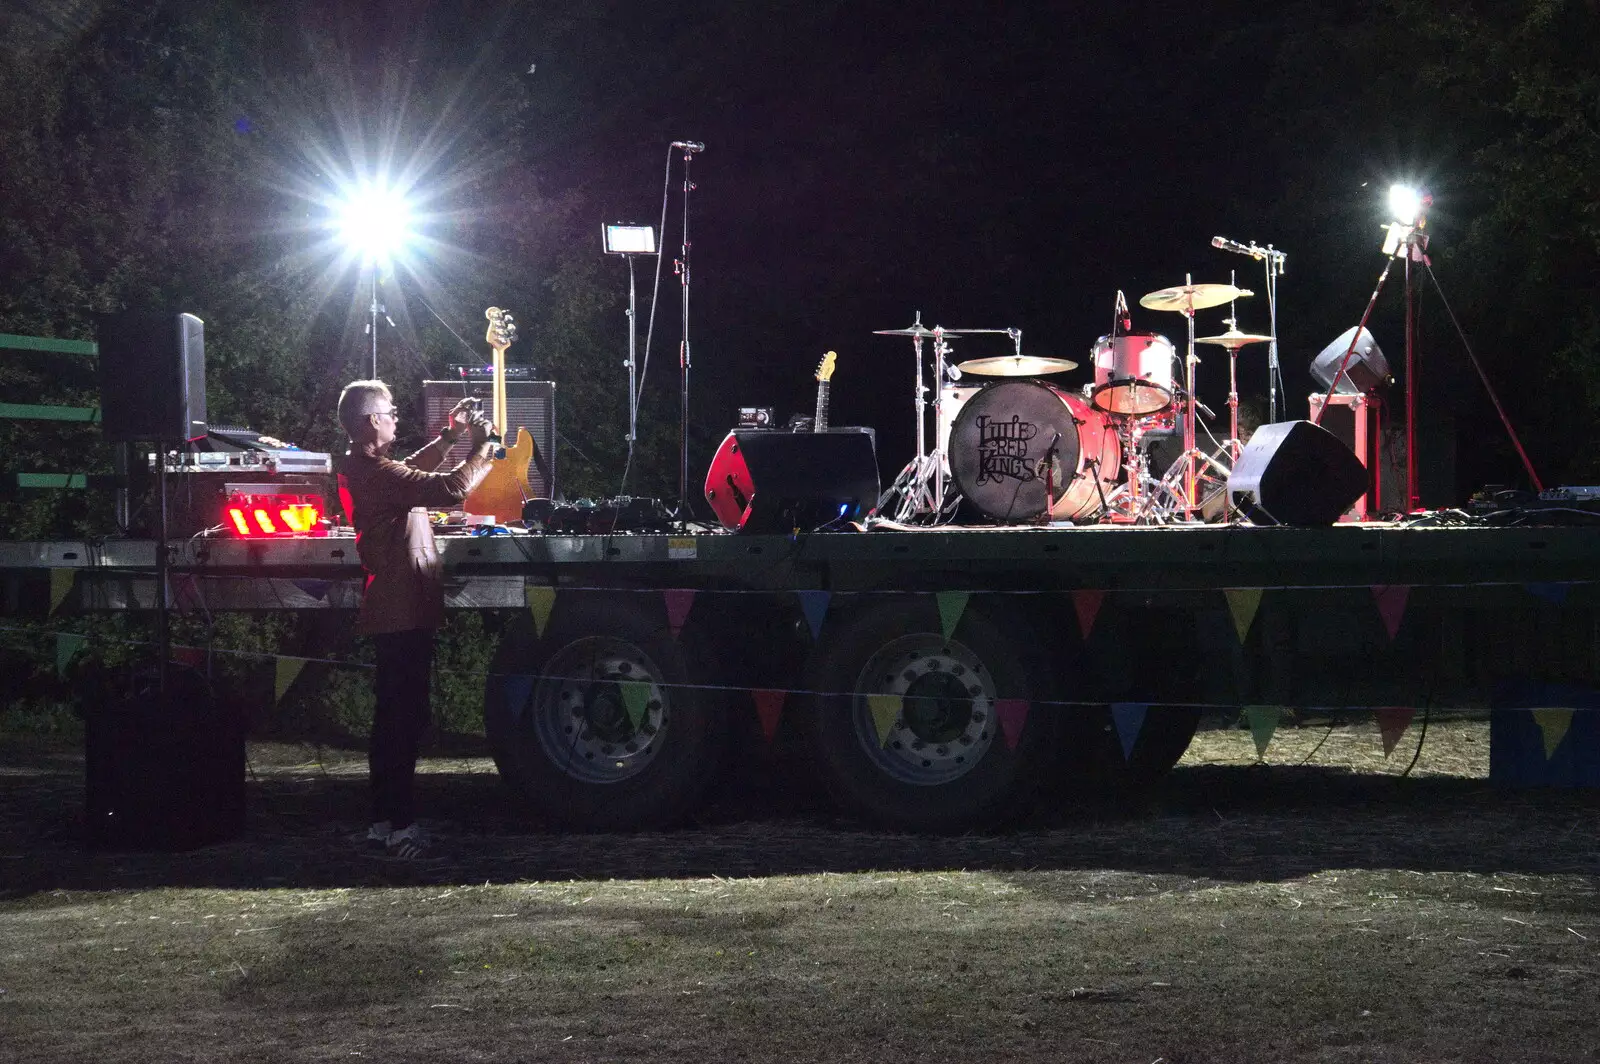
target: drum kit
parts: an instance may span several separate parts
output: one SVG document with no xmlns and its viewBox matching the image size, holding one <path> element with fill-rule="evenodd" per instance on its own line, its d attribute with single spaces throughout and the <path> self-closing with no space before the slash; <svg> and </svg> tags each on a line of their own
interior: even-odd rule
<svg viewBox="0 0 1600 1064">
<path fill-rule="evenodd" d="M 1078 368 L 1077 361 L 1023 354 L 1021 329 L 953 329 L 922 325 L 919 311 L 910 327 L 875 331 L 876 335 L 910 337 L 917 360 L 914 393 L 917 454 L 879 501 L 878 515 L 902 523 L 942 523 L 953 517 L 962 498 L 986 515 L 1000 522 L 1165 524 L 1194 522 L 1224 511 L 1226 477 L 1242 451 L 1238 421 L 1237 354 L 1248 345 L 1272 341 L 1272 336 L 1240 332 L 1236 314 L 1224 320 L 1228 329 L 1217 336 L 1195 337 L 1195 312 L 1235 302 L 1254 293 L 1231 284 L 1196 284 L 1186 278 L 1185 284 L 1145 294 L 1139 301 L 1145 309 L 1183 313 L 1188 332 L 1179 374 L 1179 351 L 1163 334 L 1131 332 L 1124 296 L 1119 292 L 1113 330 L 1092 346 L 1093 381 L 1076 392 L 1042 379 Z M 1224 347 L 1229 353 L 1229 437 L 1210 452 L 1198 445 L 1197 343 Z M 1014 346 L 1010 355 L 951 362 L 952 342 L 963 335 L 1006 334 Z M 1149 466 L 1152 443 L 1181 432 L 1183 453 L 1156 477 Z M 924 342 L 931 342 L 935 390 L 924 379 Z M 931 393 L 935 437 L 930 448 L 925 428 Z"/>
</svg>

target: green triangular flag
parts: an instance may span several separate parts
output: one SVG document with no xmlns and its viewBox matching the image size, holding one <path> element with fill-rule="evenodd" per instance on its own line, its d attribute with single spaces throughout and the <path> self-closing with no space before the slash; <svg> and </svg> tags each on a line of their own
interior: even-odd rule
<svg viewBox="0 0 1600 1064">
<path fill-rule="evenodd" d="M 278 656 L 275 662 L 275 701 L 280 701 L 303 669 L 308 659 L 301 657 L 294 657 Z"/>
<path fill-rule="evenodd" d="M 62 676 L 67 666 L 86 643 L 86 637 L 73 633 L 58 633 L 56 639 L 56 647 L 55 664 L 58 677 Z"/>
<path fill-rule="evenodd" d="M 1546 760 L 1551 758 L 1567 734 L 1572 720 L 1573 710 L 1569 708 L 1536 708 L 1531 711 L 1535 720 L 1541 731 Z"/>
<path fill-rule="evenodd" d="M 1271 741 L 1282 714 L 1281 706 L 1245 706 L 1245 713 L 1259 758 L 1263 757 Z"/>
<path fill-rule="evenodd" d="M 936 593 L 936 599 L 944 640 L 950 640 L 963 614 L 971 593 L 964 591 L 945 591 Z"/>
<path fill-rule="evenodd" d="M 77 570 L 73 568 L 51 568 L 50 573 L 50 592 L 49 613 L 53 614 L 62 604 L 74 586 Z"/>
<path fill-rule="evenodd" d="M 1263 592 L 1263 588 L 1225 588 L 1224 592 L 1235 626 L 1239 641 L 1243 643 L 1247 637 L 1260 604 Z"/>
<path fill-rule="evenodd" d="M 548 585 L 527 585 L 525 589 L 525 599 L 534 620 L 537 635 L 542 638 L 552 612 L 557 589 Z"/>
<path fill-rule="evenodd" d="M 642 726 L 649 704 L 652 688 L 651 683 L 639 681 L 624 681 L 619 684 L 627 714 L 635 732 Z"/>
<path fill-rule="evenodd" d="M 874 722 L 881 746 L 886 746 L 891 732 L 901 713 L 903 702 L 902 696 L 895 694 L 870 694 L 868 698 L 868 706 Z"/>
</svg>

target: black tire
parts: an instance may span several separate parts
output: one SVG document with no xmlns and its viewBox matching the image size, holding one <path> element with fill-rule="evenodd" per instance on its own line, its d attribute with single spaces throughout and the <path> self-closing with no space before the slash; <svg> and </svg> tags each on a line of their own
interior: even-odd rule
<svg viewBox="0 0 1600 1064">
<path fill-rule="evenodd" d="M 996 699 L 1047 697 L 1047 672 L 1023 650 L 1038 644 L 1019 619 L 1004 628 L 977 602 L 970 603 L 950 641 L 944 639 L 933 603 L 926 600 L 873 605 L 826 628 L 806 667 L 806 687 L 818 693 L 813 721 L 816 758 L 829 793 L 841 807 L 891 829 L 945 834 L 998 826 L 1021 814 L 1051 770 L 1060 746 L 1057 737 L 1058 713 L 1029 711 L 1013 751 L 1006 742 L 993 706 Z M 879 740 L 867 696 L 899 693 L 906 707 L 883 742 Z"/>
<path fill-rule="evenodd" d="M 712 673 L 689 628 L 674 640 L 663 618 L 638 609 L 648 597 L 629 600 L 573 592 L 570 601 L 560 601 L 542 639 L 537 636 L 530 616 L 519 617 L 504 632 L 485 690 L 485 727 L 496 764 L 503 778 L 539 816 L 567 829 L 587 831 L 629 831 L 673 827 L 695 811 L 722 769 L 726 728 L 719 693 L 699 686 Z M 630 681 L 649 685 L 642 719 L 631 720 L 621 684 Z"/>
<path fill-rule="evenodd" d="M 1074 707 L 1081 713 L 1066 730 L 1064 740 L 1067 745 L 1063 783 L 1068 789 L 1105 787 L 1122 788 L 1152 783 L 1169 773 L 1186 752 L 1199 723 L 1201 711 L 1194 707 L 1151 704 L 1131 752 L 1125 755 L 1114 723 L 1111 706 Z"/>
</svg>

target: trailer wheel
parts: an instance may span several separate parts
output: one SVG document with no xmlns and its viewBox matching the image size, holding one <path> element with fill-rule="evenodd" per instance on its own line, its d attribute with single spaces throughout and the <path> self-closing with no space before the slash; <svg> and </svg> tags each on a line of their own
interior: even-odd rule
<svg viewBox="0 0 1600 1064">
<path fill-rule="evenodd" d="M 813 739 L 828 790 L 841 806 L 893 829 L 923 832 L 954 832 L 993 826 L 1021 813 L 1048 773 L 1057 750 L 1055 713 L 1028 712 L 1014 749 L 1007 742 L 996 707 L 999 699 L 1029 699 L 1042 695 L 1036 681 L 1046 670 L 1026 667 L 1023 648 L 1038 645 L 1019 620 L 1004 629 L 975 603 L 969 606 L 952 638 L 946 641 L 931 609 L 924 602 L 875 606 L 825 631 L 806 668 L 807 686 L 817 694 Z M 898 697 L 900 710 L 881 738 L 874 707 L 881 711 Z"/>
<path fill-rule="evenodd" d="M 696 809 L 721 768 L 724 733 L 716 693 L 696 685 L 710 673 L 688 630 L 674 640 L 663 622 L 614 599 L 577 598 L 570 604 L 562 602 L 541 640 L 528 616 L 519 618 L 504 633 L 485 691 L 485 725 L 501 777 L 542 817 L 569 829 L 599 831 L 655 829 L 676 825 Z"/>
</svg>

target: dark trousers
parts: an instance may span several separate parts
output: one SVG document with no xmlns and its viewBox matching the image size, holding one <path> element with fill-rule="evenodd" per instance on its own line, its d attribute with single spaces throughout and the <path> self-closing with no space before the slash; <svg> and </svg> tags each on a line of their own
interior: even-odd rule
<svg viewBox="0 0 1600 1064">
<path fill-rule="evenodd" d="M 415 821 L 413 783 L 420 739 L 430 720 L 430 678 L 436 633 L 432 628 L 374 635 L 376 650 L 375 689 L 376 701 L 369 753 L 373 821 L 390 821 L 394 830 L 404 829 Z"/>
</svg>

